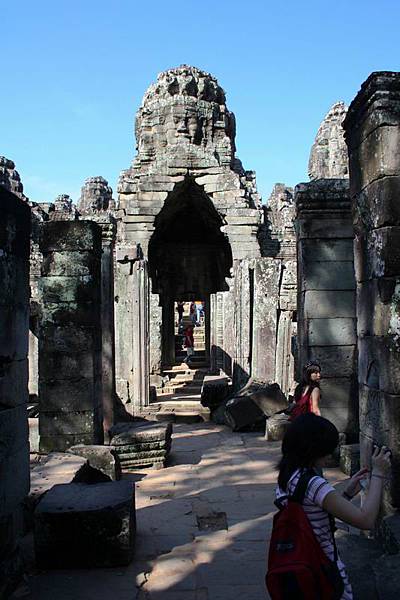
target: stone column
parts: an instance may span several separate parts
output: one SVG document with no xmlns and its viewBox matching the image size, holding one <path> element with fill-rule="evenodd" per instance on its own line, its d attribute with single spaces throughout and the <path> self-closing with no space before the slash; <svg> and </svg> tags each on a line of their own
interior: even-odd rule
<svg viewBox="0 0 400 600">
<path fill-rule="evenodd" d="M 321 413 L 336 425 L 339 431 L 354 435 L 358 428 L 358 408 L 356 386 L 357 369 L 356 364 L 356 330 L 354 265 L 352 248 L 353 232 L 348 183 L 345 179 L 321 179 L 305 184 L 300 184 L 295 188 L 297 245 L 298 253 L 298 328 L 299 372 L 309 360 L 315 360 L 321 365 L 323 378 L 321 382 Z M 297 375 L 299 381 L 301 376 L 300 371 Z"/>
<path fill-rule="evenodd" d="M 134 343 L 133 352 L 133 405 L 134 413 L 149 405 L 149 388 L 150 384 L 149 377 L 150 373 L 149 368 L 149 352 L 150 348 L 149 335 L 149 287 L 148 266 L 146 260 L 140 260 L 134 263 L 133 268 L 134 281 L 133 290 Z"/>
<path fill-rule="evenodd" d="M 29 320 L 29 256 L 30 210 L 26 202 L 0 186 L 0 205 L 1 209 L 0 226 L 0 597 L 8 597 L 22 572 L 23 567 L 18 550 L 18 540 L 22 518 L 22 501 L 29 492 L 29 456 L 28 425 L 26 408 L 28 400 L 28 364 L 27 360 Z"/>
<path fill-rule="evenodd" d="M 254 303 L 253 336 L 252 363 L 251 373 L 254 378 L 260 379 L 266 381 L 275 381 L 276 341 L 277 321 L 279 302 L 279 288 L 281 268 L 281 261 L 271 258 L 264 258 L 253 261 L 254 265 Z"/>
<path fill-rule="evenodd" d="M 101 287 L 101 230 L 95 223 L 88 221 L 56 221 L 42 224 L 40 247 L 43 254 L 42 276 L 40 282 L 42 305 L 42 315 L 39 340 L 39 391 L 40 413 L 39 421 L 40 447 L 42 451 L 66 450 L 69 446 L 80 443 L 92 444 L 101 443 L 103 438 L 101 339 L 101 314 L 100 309 Z"/>
<path fill-rule="evenodd" d="M 164 300 L 162 308 L 162 326 L 163 348 L 163 365 L 173 365 L 175 362 L 175 327 L 174 300 L 169 298 Z"/>
<path fill-rule="evenodd" d="M 385 508 L 387 512 L 392 507 L 400 508 L 400 282 L 400 260 L 399 256 L 400 236 L 400 73 L 376 72 L 369 77 L 352 103 L 345 121 L 345 133 L 349 151 L 350 187 L 356 236 L 354 246 L 357 286 L 358 350 L 361 460 L 364 465 L 368 462 L 373 442 L 388 445 L 393 451 L 393 474 L 390 491 L 385 495 Z"/>
<path fill-rule="evenodd" d="M 234 345 L 233 382 L 234 389 L 239 389 L 246 383 L 250 376 L 251 366 L 251 346 L 250 309 L 249 260 L 235 260 L 233 269 L 234 277 L 234 318 L 233 322 L 234 336 Z"/>
</svg>

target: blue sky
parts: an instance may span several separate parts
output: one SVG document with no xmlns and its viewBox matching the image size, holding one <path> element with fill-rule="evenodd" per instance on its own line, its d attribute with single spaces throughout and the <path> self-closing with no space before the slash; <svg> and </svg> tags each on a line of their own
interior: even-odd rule
<svg viewBox="0 0 400 600">
<path fill-rule="evenodd" d="M 69 193 L 76 202 L 83 182 L 88 176 L 103 175 L 115 191 L 119 172 L 130 165 L 135 151 L 133 128 L 134 116 L 146 89 L 160 71 L 185 63 L 194 65 L 215 75 L 226 92 L 228 107 L 235 113 L 237 122 L 237 154 L 246 169 L 256 170 L 259 190 L 265 202 L 275 181 L 292 185 L 307 180 L 307 165 L 310 148 L 321 120 L 335 100 L 350 102 L 369 73 L 375 70 L 400 70 L 400 2 L 385 0 L 286 1 L 250 0 L 246 2 L 219 0 L 155 0 L 146 2 L 135 0 L 35 0 L 3 2 L 1 10 L 2 93 L 0 97 L 1 140 L 0 153 L 14 160 L 28 196 L 34 201 L 51 201 L 58 193 Z"/>
</svg>

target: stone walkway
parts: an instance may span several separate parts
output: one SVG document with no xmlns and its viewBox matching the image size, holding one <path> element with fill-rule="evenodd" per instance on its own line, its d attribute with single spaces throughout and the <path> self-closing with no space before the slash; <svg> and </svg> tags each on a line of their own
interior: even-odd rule
<svg viewBox="0 0 400 600">
<path fill-rule="evenodd" d="M 273 503 L 276 474 L 274 467 L 280 456 L 280 443 L 266 443 L 261 433 L 231 433 L 226 427 L 207 424 L 175 425 L 172 460 L 168 468 L 158 471 L 141 471 L 129 477 L 136 481 L 137 523 L 137 542 L 135 559 L 129 567 L 116 569 L 34 572 L 28 581 L 31 592 L 23 597 L 35 600 L 100 600 L 107 598 L 126 600 L 263 600 L 268 598 L 264 584 L 266 564 L 266 550 L 275 509 Z M 333 481 L 343 480 L 343 475 L 330 468 L 328 477 Z"/>
</svg>

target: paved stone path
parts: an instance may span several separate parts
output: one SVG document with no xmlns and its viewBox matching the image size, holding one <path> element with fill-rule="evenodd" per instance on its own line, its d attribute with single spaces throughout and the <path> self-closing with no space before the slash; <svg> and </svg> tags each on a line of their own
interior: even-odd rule
<svg viewBox="0 0 400 600">
<path fill-rule="evenodd" d="M 171 466 L 161 471 L 141 471 L 131 476 L 136 482 L 137 522 L 138 529 L 135 559 L 128 568 L 42 572 L 34 574 L 29 581 L 31 592 L 27 597 L 33 600 L 100 600 L 107 598 L 126 600 L 263 600 L 268 598 L 264 584 L 266 561 L 266 549 L 275 510 L 273 503 L 276 474 L 274 467 L 280 456 L 280 443 L 265 442 L 261 433 L 231 433 L 226 427 L 207 424 L 175 425 Z M 334 482 L 345 476 L 330 468 L 328 477 Z"/>
</svg>

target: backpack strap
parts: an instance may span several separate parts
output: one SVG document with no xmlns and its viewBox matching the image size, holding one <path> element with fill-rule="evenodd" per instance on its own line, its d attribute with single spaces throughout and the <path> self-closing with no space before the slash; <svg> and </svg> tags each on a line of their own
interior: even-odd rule
<svg viewBox="0 0 400 600">
<path fill-rule="evenodd" d="M 314 470 L 310 469 L 306 469 L 300 476 L 298 482 L 294 491 L 289 497 L 290 500 L 296 502 L 300 504 L 303 502 L 309 483 L 312 478 L 317 476 Z"/>
<path fill-rule="evenodd" d="M 287 498 L 290 500 L 302 504 L 310 481 L 312 478 L 318 476 L 313 469 L 307 469 L 301 474 L 298 482 L 295 489 L 294 493 Z M 337 562 L 338 560 L 338 552 L 336 543 L 335 538 L 335 533 L 336 529 L 334 517 L 328 513 L 329 520 L 332 539 L 334 550 L 334 561 Z"/>
</svg>

